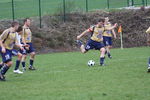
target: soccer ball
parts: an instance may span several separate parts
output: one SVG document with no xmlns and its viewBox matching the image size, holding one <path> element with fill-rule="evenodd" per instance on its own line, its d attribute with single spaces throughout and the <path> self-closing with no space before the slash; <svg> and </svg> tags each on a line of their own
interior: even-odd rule
<svg viewBox="0 0 150 100">
<path fill-rule="evenodd" d="M 89 65 L 87 66 L 94 66 L 95 64 L 96 63 L 92 60 L 89 60 L 87 64 Z"/>
</svg>

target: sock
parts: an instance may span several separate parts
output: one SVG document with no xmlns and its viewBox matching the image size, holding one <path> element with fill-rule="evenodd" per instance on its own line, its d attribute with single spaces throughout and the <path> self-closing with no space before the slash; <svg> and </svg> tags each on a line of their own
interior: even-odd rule
<svg viewBox="0 0 150 100">
<path fill-rule="evenodd" d="M 2 68 L 4 64 L 2 64 L 4 63 L 0 64 L 0 70 Z"/>
<path fill-rule="evenodd" d="M 109 51 L 107 54 L 108 54 L 108 57 L 112 56 L 111 55 Z"/>
<path fill-rule="evenodd" d="M 104 61 L 105 57 L 100 57 L 100 65 L 104 64 Z"/>
<path fill-rule="evenodd" d="M 22 65 L 22 67 L 25 68 L 25 62 L 23 60 Z"/>
<path fill-rule="evenodd" d="M 19 69 L 20 61 L 21 60 L 16 60 L 16 65 L 14 70 L 15 70 Z"/>
<path fill-rule="evenodd" d="M 1 71 L 1 74 L 4 75 L 6 75 L 4 74 L 8 71 L 9 67 L 6 65 L 4 65 Z"/>
<path fill-rule="evenodd" d="M 34 66 L 33 65 L 34 60 L 30 59 L 30 67 Z"/>
</svg>

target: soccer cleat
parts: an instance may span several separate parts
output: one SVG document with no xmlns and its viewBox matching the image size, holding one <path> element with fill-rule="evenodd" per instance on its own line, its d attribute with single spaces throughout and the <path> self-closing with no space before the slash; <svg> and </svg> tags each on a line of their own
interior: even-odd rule
<svg viewBox="0 0 150 100">
<path fill-rule="evenodd" d="M 29 67 L 29 70 L 37 70 L 33 67 Z"/>
<path fill-rule="evenodd" d="M 83 44 L 81 40 L 76 40 L 77 45 L 80 46 Z"/>
<path fill-rule="evenodd" d="M 18 69 L 19 70 L 15 70 L 12 72 L 19 74 L 23 74 L 23 72 Z"/>
<path fill-rule="evenodd" d="M 5 78 L 5 76 L 0 73 L 0 81 L 6 81 Z"/>
<path fill-rule="evenodd" d="M 108 55 L 108 58 L 112 59 L 112 56 L 110 55 Z"/>
</svg>

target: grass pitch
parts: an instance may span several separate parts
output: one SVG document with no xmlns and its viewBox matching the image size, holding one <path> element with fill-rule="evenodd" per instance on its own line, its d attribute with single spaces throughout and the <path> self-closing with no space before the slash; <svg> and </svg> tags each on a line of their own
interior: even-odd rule
<svg viewBox="0 0 150 100">
<path fill-rule="evenodd" d="M 99 66 L 99 51 L 90 51 L 86 54 L 82 54 L 78 52 L 60 53 L 49 54 L 37 55 L 36 58 L 35 65 L 37 69 L 36 71 L 27 71 L 21 75 L 12 73 L 13 68 L 10 69 L 6 76 L 8 81 L 4 82 L 0 82 L 0 100 L 148 100 L 150 96 L 150 85 L 149 87 L 150 81 L 150 74 L 146 72 L 147 68 L 147 61 L 150 54 L 150 47 L 142 47 L 140 48 L 136 48 L 122 49 L 124 50 L 118 49 L 112 49 L 112 53 L 113 59 L 106 58 L 106 62 L 107 66 L 103 67 Z M 91 59 L 97 63 L 94 67 L 88 67 L 87 62 Z"/>
</svg>

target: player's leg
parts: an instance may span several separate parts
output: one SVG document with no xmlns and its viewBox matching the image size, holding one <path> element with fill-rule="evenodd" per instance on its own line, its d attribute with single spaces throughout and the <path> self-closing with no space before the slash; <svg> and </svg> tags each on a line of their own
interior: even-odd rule
<svg viewBox="0 0 150 100">
<path fill-rule="evenodd" d="M 78 40 L 76 41 L 78 46 L 79 46 L 82 53 L 86 53 L 85 47 L 82 42 L 83 41 Z"/>
<path fill-rule="evenodd" d="M 27 55 L 25 54 L 23 54 L 22 57 L 21 64 L 22 62 L 23 71 L 27 70 L 26 69 L 26 63 L 25 63 Z"/>
<path fill-rule="evenodd" d="M 31 70 L 35 70 L 35 68 L 33 67 L 35 55 L 35 52 L 31 52 L 30 55 L 30 60 L 29 64 L 30 62 L 29 69 Z"/>
<path fill-rule="evenodd" d="M 16 61 L 15 70 L 14 68 L 14 73 L 22 74 L 23 72 L 20 71 L 19 68 L 22 57 L 22 54 L 19 52 L 18 51 L 17 57 L 18 57 Z"/>
<path fill-rule="evenodd" d="M 0 69 L 3 67 L 4 63 L 2 62 L 0 62 Z"/>
<path fill-rule="evenodd" d="M 110 55 L 110 50 L 112 46 L 111 47 L 112 43 L 112 39 L 113 38 L 109 37 L 104 36 L 103 38 L 103 42 L 105 46 L 106 50 L 105 54 L 106 52 L 109 58 L 112 58 L 111 53 Z"/>
<path fill-rule="evenodd" d="M 4 64 L 0 72 L 0 80 L 5 81 L 5 77 L 4 76 L 9 69 L 12 65 L 14 63 L 12 61 L 8 61 L 8 62 Z"/>
<path fill-rule="evenodd" d="M 107 54 L 110 59 L 112 58 L 110 51 L 110 49 L 113 47 L 109 45 L 109 46 L 106 47 Z"/>
<path fill-rule="evenodd" d="M 106 51 L 104 47 L 103 46 L 100 50 L 100 65 L 103 66 L 104 66 L 105 55 L 105 51 Z"/>
<path fill-rule="evenodd" d="M 112 58 L 110 51 L 110 50 L 112 47 L 112 38 L 110 37 L 108 37 L 108 43 L 107 50 L 107 54 L 110 59 Z"/>
<path fill-rule="evenodd" d="M 29 46 L 30 59 L 29 64 L 30 64 L 29 66 L 29 70 L 35 70 L 35 68 L 33 67 L 35 55 L 35 49 L 33 47 L 32 43 L 29 43 L 30 48 Z"/>
<path fill-rule="evenodd" d="M 8 70 L 12 65 L 12 51 L 10 50 L 6 50 L 6 53 L 1 53 L 3 62 L 4 62 L 4 64 L 0 72 L 0 80 L 5 81 L 5 77 L 4 76 Z"/>
</svg>

